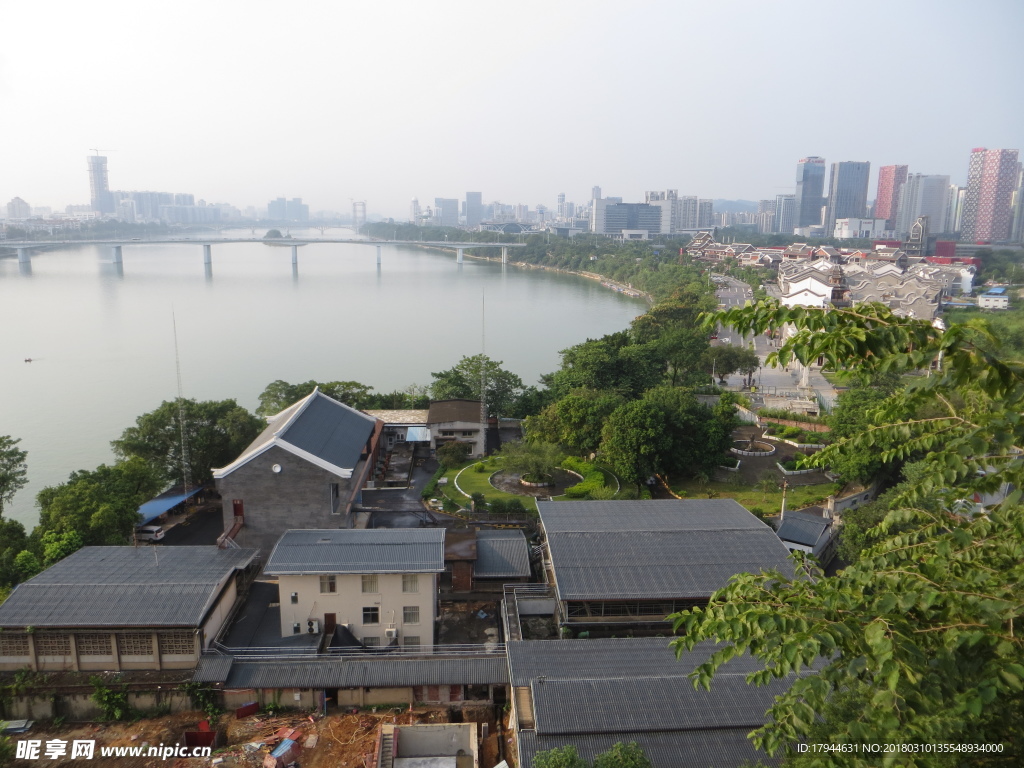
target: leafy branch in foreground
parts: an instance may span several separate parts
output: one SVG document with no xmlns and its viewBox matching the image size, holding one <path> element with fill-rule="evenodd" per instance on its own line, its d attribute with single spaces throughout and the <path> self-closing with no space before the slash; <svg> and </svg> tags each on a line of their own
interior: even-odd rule
<svg viewBox="0 0 1024 768">
<path fill-rule="evenodd" d="M 768 711 L 770 722 L 753 733 L 754 744 L 772 754 L 783 752 L 794 758 L 793 743 L 810 738 L 833 743 L 1003 743 L 1009 753 L 1024 735 L 1024 645 L 1019 630 L 1024 598 L 1024 509 L 1015 507 L 971 520 L 913 509 L 892 511 L 880 527 L 915 525 L 865 552 L 861 560 L 830 579 L 805 562 L 812 578 L 789 580 L 777 574 L 736 576 L 707 606 L 675 614 L 675 626 L 686 633 L 672 642 L 678 654 L 709 638 L 723 643 L 716 653 L 693 673 L 694 684 L 709 687 L 716 670 L 733 656 L 748 653 L 764 662 L 764 669 L 748 676 L 748 682 L 760 685 L 795 672 L 798 678 Z M 799 765 L 867 765 L 862 755 L 833 752 L 800 758 Z M 899 765 L 926 765 L 935 755 L 901 756 Z"/>
<path fill-rule="evenodd" d="M 994 490 L 1006 481 L 1024 486 L 1024 454 L 1017 449 L 1024 441 L 1024 367 L 998 359 L 998 342 L 984 321 L 976 320 L 944 328 L 928 321 L 898 316 L 882 304 L 858 305 L 848 309 L 822 309 L 782 306 L 772 299 L 750 307 L 738 308 L 704 317 L 706 327 L 719 322 L 749 334 L 788 327 L 795 329 L 767 359 L 766 363 L 787 365 L 795 359 L 807 365 L 822 357 L 826 369 L 857 372 L 863 377 L 885 375 L 896 376 L 930 370 L 931 375 L 914 377 L 906 386 L 895 390 L 869 411 L 869 427 L 818 452 L 804 463 L 825 467 L 851 451 L 873 451 L 885 462 L 925 459 L 932 469 L 906 488 L 904 499 L 910 504 L 940 489 L 957 487 L 961 495 Z"/>
</svg>

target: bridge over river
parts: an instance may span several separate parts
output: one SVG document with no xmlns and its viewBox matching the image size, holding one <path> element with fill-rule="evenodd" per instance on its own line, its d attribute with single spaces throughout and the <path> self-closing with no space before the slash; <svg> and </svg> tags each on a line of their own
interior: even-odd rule
<svg viewBox="0 0 1024 768">
<path fill-rule="evenodd" d="M 480 243 L 476 242 L 391 240 L 358 238 L 196 238 L 180 237 L 176 238 L 153 238 L 23 241 L 0 240 L 0 248 L 16 250 L 20 263 L 31 263 L 31 251 L 54 246 L 103 245 L 111 247 L 114 263 L 123 263 L 123 248 L 138 245 L 168 244 L 175 245 L 202 245 L 205 264 L 212 264 L 212 247 L 216 244 L 249 243 L 262 243 L 266 245 L 291 248 L 292 264 L 298 264 L 298 247 L 319 244 L 350 244 L 376 247 L 377 264 L 381 265 L 381 250 L 384 245 L 426 246 L 457 251 L 457 263 L 463 263 L 465 250 L 484 248 L 501 248 L 503 265 L 508 262 L 508 249 L 526 247 L 523 243 Z"/>
</svg>

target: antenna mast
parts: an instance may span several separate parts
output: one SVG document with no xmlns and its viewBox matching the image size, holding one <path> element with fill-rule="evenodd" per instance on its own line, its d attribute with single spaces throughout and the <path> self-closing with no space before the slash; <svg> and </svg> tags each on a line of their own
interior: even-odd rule
<svg viewBox="0 0 1024 768">
<path fill-rule="evenodd" d="M 486 453 L 487 439 L 487 417 L 486 394 L 486 366 L 487 360 L 485 351 L 486 347 L 485 320 L 485 288 L 482 293 L 481 336 L 481 370 L 480 374 L 481 420 L 482 435 L 483 437 L 482 454 Z"/>
<path fill-rule="evenodd" d="M 180 434 L 180 441 L 183 484 L 183 493 L 188 494 L 191 483 L 188 448 L 188 443 L 186 437 L 184 403 L 178 340 L 176 329 L 176 319 L 172 309 L 172 323 L 174 334 L 175 355 L 177 384 L 177 399 Z"/>
</svg>

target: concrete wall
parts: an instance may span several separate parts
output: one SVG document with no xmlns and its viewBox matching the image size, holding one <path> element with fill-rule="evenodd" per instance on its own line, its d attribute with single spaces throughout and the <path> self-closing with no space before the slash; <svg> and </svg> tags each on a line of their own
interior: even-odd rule
<svg viewBox="0 0 1024 768">
<path fill-rule="evenodd" d="M 176 630 L 137 628 L 125 628 L 121 631 L 71 630 L 41 630 L 31 633 L 5 633 L 3 647 L 9 649 L 15 645 L 21 646 L 26 636 L 30 651 L 27 656 L 20 652 L 0 654 L 0 670 L 11 671 L 26 668 L 44 671 L 76 671 L 190 669 L 198 665 L 199 651 L 194 630 Z M 176 653 L 177 648 L 161 648 L 160 640 L 182 632 L 188 633 L 192 638 L 189 653 Z M 93 653 L 85 638 L 105 635 L 108 640 L 108 653 Z M 65 653 L 53 653 L 49 638 L 61 638 L 64 643 Z"/>
<path fill-rule="evenodd" d="M 284 688 L 286 689 L 225 689 L 222 694 L 222 699 L 225 710 L 234 710 L 255 700 L 262 707 L 273 705 L 284 708 L 309 710 L 320 706 L 321 691 L 316 689 Z"/>
<path fill-rule="evenodd" d="M 223 589 L 220 597 L 215 604 L 202 628 L 202 643 L 204 649 L 208 648 L 217 637 L 233 608 L 237 598 L 237 584 L 236 573 L 232 572 L 229 577 L 230 581 Z"/>
<path fill-rule="evenodd" d="M 222 495 L 222 510 L 224 530 L 229 530 L 234 523 L 233 500 L 240 499 L 244 502 L 245 524 L 234 539 L 241 547 L 260 548 L 266 556 L 285 530 L 296 528 L 343 528 L 353 492 L 352 480 L 335 475 L 275 446 L 223 478 L 216 480 L 217 491 Z M 331 483 L 339 484 L 340 500 L 337 513 L 331 511 Z M 278 474 L 271 469 L 276 464 L 282 468 Z M 354 468 L 361 473 L 364 466 Z"/>
<path fill-rule="evenodd" d="M 22 719 L 51 720 L 55 717 L 62 717 L 70 721 L 93 721 L 102 720 L 104 716 L 102 709 L 92 700 L 91 693 L 81 693 L 33 696 L 12 696 L 5 705 L 3 715 L 8 719 Z M 165 709 L 173 713 L 190 711 L 194 710 L 190 697 L 181 691 L 173 690 L 158 690 L 154 691 L 129 691 L 128 701 L 131 706 L 145 714 Z"/>
<path fill-rule="evenodd" d="M 306 632 L 306 622 L 310 619 L 319 620 L 323 630 L 325 613 L 335 613 L 337 624 L 351 624 L 351 631 L 361 641 L 367 637 L 379 637 L 381 647 L 389 643 L 384 630 L 392 625 L 399 630 L 399 643 L 404 644 L 404 638 L 410 635 L 419 637 L 421 646 L 432 646 L 434 641 L 434 620 L 436 616 L 437 586 L 438 574 L 418 574 L 418 591 L 414 593 L 403 592 L 403 574 L 377 574 L 378 593 L 362 593 L 362 575 L 340 574 L 335 576 L 336 592 L 324 594 L 320 592 L 320 575 L 279 576 L 281 627 L 282 636 L 292 636 L 294 623 L 300 624 L 300 633 Z M 405 624 L 403 610 L 406 606 L 419 606 L 420 620 L 417 624 Z M 380 624 L 363 624 L 363 607 L 378 607 Z M 297 603 L 292 602 L 291 593 L 297 593 Z"/>
<path fill-rule="evenodd" d="M 392 704 L 406 704 L 414 702 L 412 687 L 390 687 L 386 688 L 369 688 L 337 689 L 338 706 L 376 706 Z"/>
<path fill-rule="evenodd" d="M 460 749 L 468 755 L 476 755 L 476 723 L 457 724 L 414 725 L 402 726 L 397 729 L 398 735 L 396 742 L 396 757 L 433 756 L 456 755 Z"/>
</svg>

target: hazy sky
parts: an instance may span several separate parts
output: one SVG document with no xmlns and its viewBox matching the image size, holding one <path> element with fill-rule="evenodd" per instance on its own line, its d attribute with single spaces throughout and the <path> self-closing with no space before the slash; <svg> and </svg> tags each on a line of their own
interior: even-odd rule
<svg viewBox="0 0 1024 768">
<path fill-rule="evenodd" d="M 801 157 L 909 164 L 911 172 L 946 174 L 963 184 L 971 147 L 1024 148 L 1024 80 L 1020 44 L 1024 15 L 1022 0 L 893 0 L 839 3 L 826 0 L 498 2 L 180 0 L 170 3 L 5 0 L 0 8 L 4 42 L 0 46 L 0 204 L 17 195 L 37 207 L 89 202 L 86 156 L 92 147 L 106 150 L 111 188 L 190 192 L 210 202 L 265 206 L 269 198 L 301 196 L 313 210 L 350 210 L 350 198 L 366 199 L 369 213 L 406 218 L 413 195 L 425 203 L 479 189 L 487 201 L 554 205 L 557 192 L 583 203 L 596 183 L 608 194 L 637 201 L 646 189 L 672 188 L 703 197 L 759 199 L 792 190 L 796 161 Z"/>
</svg>

